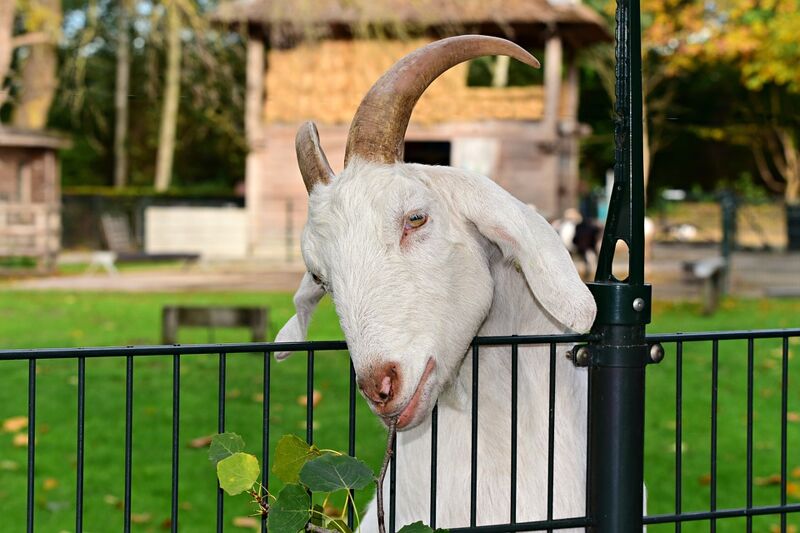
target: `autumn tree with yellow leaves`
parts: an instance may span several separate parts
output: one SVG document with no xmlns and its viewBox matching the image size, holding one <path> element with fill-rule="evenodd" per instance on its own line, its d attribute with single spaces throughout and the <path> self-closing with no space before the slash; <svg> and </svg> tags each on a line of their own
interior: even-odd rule
<svg viewBox="0 0 800 533">
<path fill-rule="evenodd" d="M 644 0 L 643 7 L 646 40 L 649 48 L 656 53 L 667 74 L 675 76 L 688 71 L 718 68 L 722 65 L 735 69 L 748 92 L 748 98 L 740 104 L 741 115 L 736 123 L 700 131 L 702 135 L 749 147 L 761 177 L 772 190 L 782 193 L 788 206 L 800 204 L 800 85 L 800 0 Z"/>
</svg>

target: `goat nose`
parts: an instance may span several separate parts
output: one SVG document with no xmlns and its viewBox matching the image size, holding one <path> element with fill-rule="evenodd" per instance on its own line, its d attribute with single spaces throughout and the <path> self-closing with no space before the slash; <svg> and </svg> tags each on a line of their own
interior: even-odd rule
<svg viewBox="0 0 800 533">
<path fill-rule="evenodd" d="M 359 380 L 359 386 L 365 395 L 375 404 L 380 406 L 388 404 L 395 396 L 399 388 L 400 381 L 396 365 L 393 363 L 388 363 L 379 367 L 363 380 Z"/>
</svg>

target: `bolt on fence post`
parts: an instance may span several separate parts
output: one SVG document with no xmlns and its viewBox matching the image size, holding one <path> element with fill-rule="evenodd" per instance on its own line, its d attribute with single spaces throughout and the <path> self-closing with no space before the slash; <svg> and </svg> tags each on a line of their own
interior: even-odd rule
<svg viewBox="0 0 800 533">
<path fill-rule="evenodd" d="M 644 190 L 642 148 L 642 96 L 640 19 L 639 0 L 617 0 L 616 23 L 616 100 L 614 184 L 594 282 L 588 285 L 596 300 L 598 312 L 593 331 L 597 340 L 587 345 L 590 387 L 588 502 L 589 530 L 598 533 L 614 533 L 641 532 L 643 524 L 644 403 L 645 367 L 650 358 L 650 349 L 645 340 L 645 325 L 650 321 L 651 287 L 644 283 Z M 615 248 L 620 239 L 628 245 L 628 278 L 617 280 L 612 271 Z"/>
</svg>

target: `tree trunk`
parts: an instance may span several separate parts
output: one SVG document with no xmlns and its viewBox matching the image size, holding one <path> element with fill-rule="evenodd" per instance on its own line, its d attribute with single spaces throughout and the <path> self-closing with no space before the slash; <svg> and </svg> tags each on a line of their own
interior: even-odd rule
<svg viewBox="0 0 800 533">
<path fill-rule="evenodd" d="M 643 162 L 643 183 L 645 194 L 648 189 L 650 170 L 651 172 L 651 152 L 648 117 L 648 108 L 646 94 L 642 99 L 642 115 L 643 119 L 642 124 L 642 132 L 643 138 L 642 142 Z"/>
<path fill-rule="evenodd" d="M 0 2 L 0 107 L 2 107 L 8 96 L 8 91 L 5 87 L 5 80 L 9 71 L 13 55 L 12 40 L 15 2 Z"/>
<path fill-rule="evenodd" d="M 127 143 L 129 108 L 128 102 L 130 69 L 130 46 L 129 9 L 128 0 L 120 0 L 118 15 L 118 29 L 115 98 L 115 127 L 114 150 L 114 188 L 124 188 L 128 182 L 128 160 Z"/>
<path fill-rule="evenodd" d="M 180 91 L 181 46 L 180 35 L 180 20 L 178 8 L 175 1 L 171 0 L 168 5 L 167 12 L 167 64 L 165 76 L 165 86 L 162 110 L 155 180 L 155 190 L 161 192 L 167 190 L 171 183 L 173 160 L 175 145 L 175 137 Z"/>
<path fill-rule="evenodd" d="M 43 31 L 47 36 L 46 41 L 33 43 L 28 48 L 29 52 L 21 66 L 21 87 L 12 118 L 12 124 L 17 127 L 33 129 L 41 129 L 46 126 L 48 114 L 58 85 L 57 72 L 57 54 L 56 45 L 60 31 L 62 15 L 61 0 L 36 0 L 31 2 L 31 8 L 37 10 L 40 16 L 35 27 L 30 28 L 31 32 Z"/>
<path fill-rule="evenodd" d="M 497 56 L 492 75 L 492 87 L 506 87 L 508 83 L 508 76 L 510 61 L 510 56 Z"/>
</svg>

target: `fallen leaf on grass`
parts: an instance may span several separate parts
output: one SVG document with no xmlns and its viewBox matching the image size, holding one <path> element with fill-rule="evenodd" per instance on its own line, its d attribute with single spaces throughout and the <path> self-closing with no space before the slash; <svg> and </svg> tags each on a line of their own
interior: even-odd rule
<svg viewBox="0 0 800 533">
<path fill-rule="evenodd" d="M 115 496 L 110 494 L 106 494 L 103 498 L 103 501 L 107 504 L 112 506 L 116 506 L 120 503 L 120 499 L 119 498 Z"/>
<path fill-rule="evenodd" d="M 150 522 L 153 516 L 149 513 L 132 513 L 130 518 L 132 523 L 137 524 L 144 524 Z"/>
<path fill-rule="evenodd" d="M 6 419 L 3 423 L 2 428 L 4 432 L 15 433 L 27 427 L 28 423 L 27 417 L 23 416 L 17 416 Z"/>
<path fill-rule="evenodd" d="M 770 533 L 782 533 L 785 531 L 785 533 L 797 533 L 798 529 L 795 525 L 788 524 L 785 530 L 782 530 L 780 524 L 771 524 L 770 527 Z"/>
<path fill-rule="evenodd" d="M 226 392 L 226 399 L 236 399 L 240 397 L 241 395 L 241 391 L 237 388 L 236 388 Z"/>
<path fill-rule="evenodd" d="M 160 525 L 161 529 L 167 530 L 171 530 L 172 528 L 172 522 L 171 518 L 165 518 Z"/>
<path fill-rule="evenodd" d="M 312 407 L 316 407 L 321 400 L 322 396 L 321 392 L 314 389 L 312 399 Z M 302 406 L 307 406 L 308 402 L 308 399 L 306 395 L 298 396 L 297 403 Z"/>
<path fill-rule="evenodd" d="M 260 529 L 260 521 L 256 517 L 250 516 L 243 516 L 241 517 L 235 517 L 233 520 L 233 526 L 241 528 Z"/>
<path fill-rule="evenodd" d="M 59 481 L 55 478 L 46 478 L 43 483 L 43 487 L 45 491 L 49 491 L 53 490 L 58 487 L 59 483 Z"/>
<path fill-rule="evenodd" d="M 14 461 L 10 460 L 4 460 L 0 461 L 0 470 L 9 471 L 13 471 L 18 469 L 19 468 L 19 464 Z"/>
<path fill-rule="evenodd" d="M 757 477 L 755 480 L 755 485 L 759 486 L 779 485 L 781 482 L 781 474 L 774 474 L 764 477 Z"/>
<path fill-rule="evenodd" d="M 252 401 L 258 403 L 260 403 L 264 401 L 264 394 L 262 393 L 256 393 L 251 396 Z"/>
<path fill-rule="evenodd" d="M 788 412 L 787 415 L 787 421 L 792 422 L 800 422 L 800 413 L 796 412 Z"/>
<path fill-rule="evenodd" d="M 795 478 L 800 478 L 800 466 L 793 468 L 791 475 Z"/>
<path fill-rule="evenodd" d="M 702 475 L 698 478 L 698 483 L 702 486 L 706 486 L 710 484 L 711 479 L 711 475 L 707 473 Z"/>
<path fill-rule="evenodd" d="M 192 506 L 191 502 L 180 502 L 179 507 L 182 510 L 187 511 L 192 510 Z"/>
<path fill-rule="evenodd" d="M 788 482 L 787 485 L 787 495 L 788 495 L 796 499 L 800 499 L 800 484 L 793 482 Z"/>
<path fill-rule="evenodd" d="M 204 448 L 209 446 L 212 440 L 213 435 L 208 435 L 206 436 L 202 436 L 191 440 L 187 445 L 191 448 L 196 448 L 194 449 Z"/>
<path fill-rule="evenodd" d="M 26 447 L 28 444 L 28 434 L 20 433 L 13 436 L 13 445 L 17 447 Z"/>
<path fill-rule="evenodd" d="M 324 507 L 324 512 L 327 516 L 332 517 L 339 517 L 343 515 L 343 511 L 340 509 L 330 504 L 329 504 Z"/>
</svg>

